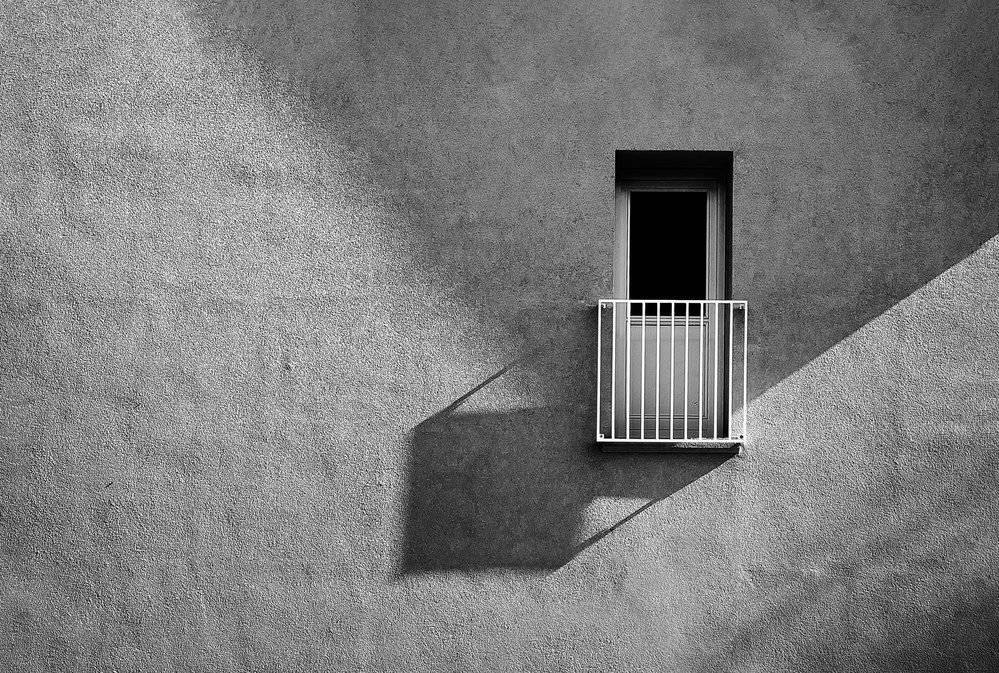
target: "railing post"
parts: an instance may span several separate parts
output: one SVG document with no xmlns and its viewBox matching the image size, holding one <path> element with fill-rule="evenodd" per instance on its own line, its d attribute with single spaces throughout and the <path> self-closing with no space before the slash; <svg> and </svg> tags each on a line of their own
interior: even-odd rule
<svg viewBox="0 0 999 673">
<path fill-rule="evenodd" d="M 641 400 L 640 407 L 640 439 L 645 439 L 645 376 L 646 354 L 646 303 L 643 301 L 641 305 L 641 343 L 642 347 L 641 354 L 641 368 L 640 391 Z"/>
<path fill-rule="evenodd" d="M 626 361 L 625 384 L 625 439 L 630 439 L 630 413 L 632 392 L 631 385 L 631 301 L 625 301 L 625 333 Z"/>
<path fill-rule="evenodd" d="M 733 399 L 732 390 L 734 386 L 732 372 L 733 374 L 734 344 L 733 336 L 734 324 L 734 304 L 729 303 L 729 316 L 728 361 L 728 376 L 727 380 L 728 394 L 728 405 L 726 411 L 728 417 L 728 435 L 731 440 L 733 433 L 732 424 L 734 420 L 732 416 L 733 414 L 732 403 Z"/>
<path fill-rule="evenodd" d="M 743 312 L 743 402 L 742 406 L 743 412 L 743 428 L 739 438 L 744 440 L 747 434 L 748 418 L 748 305 L 741 302 L 740 306 Z"/>
<path fill-rule="evenodd" d="M 718 385 L 718 370 L 720 366 L 718 358 L 718 327 L 720 306 L 718 301 L 714 301 L 714 317 L 713 326 L 714 330 L 713 343 L 713 352 L 712 365 L 713 383 L 712 387 L 713 409 L 712 417 L 713 421 L 712 438 L 718 439 L 718 398 L 719 394 Z"/>
<path fill-rule="evenodd" d="M 618 336 L 617 332 L 618 328 L 617 319 L 617 302 L 612 300 L 612 327 L 611 342 L 612 346 L 611 363 L 611 438 L 616 440 L 616 429 L 617 421 L 616 410 L 617 392 L 616 381 L 617 377 L 616 370 L 616 347 Z"/>
<path fill-rule="evenodd" d="M 704 323 L 706 319 L 706 302 L 700 303 L 699 332 L 700 337 L 698 348 L 699 355 L 698 370 L 698 397 L 697 401 L 698 411 L 698 439 L 703 439 L 703 417 L 706 405 L 703 397 L 705 371 L 704 370 L 704 352 L 706 348 Z"/>
<path fill-rule="evenodd" d="M 671 301 L 671 319 L 670 342 L 670 377 L 669 381 L 670 387 L 670 404 L 669 408 L 670 430 L 669 440 L 674 440 L 674 419 L 675 415 L 674 402 L 675 376 L 675 302 Z"/>
<path fill-rule="evenodd" d="M 683 421 L 683 440 L 689 439 L 688 419 L 689 415 L 688 409 L 689 395 L 689 346 L 690 324 L 690 303 L 688 300 L 685 304 L 685 334 L 684 355 L 683 370 L 684 376 L 683 399 L 684 406 Z"/>
<path fill-rule="evenodd" d="M 655 420 L 655 438 L 660 440 L 660 414 L 661 400 L 660 396 L 661 364 L 661 327 L 662 319 L 661 314 L 662 306 L 662 302 L 657 302 L 656 309 L 656 386 L 655 403 L 656 407 Z"/>
</svg>

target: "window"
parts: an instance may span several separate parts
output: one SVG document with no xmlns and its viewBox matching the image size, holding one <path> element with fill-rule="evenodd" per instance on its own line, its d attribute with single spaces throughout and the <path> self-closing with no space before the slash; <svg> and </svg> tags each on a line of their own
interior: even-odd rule
<svg viewBox="0 0 999 673">
<path fill-rule="evenodd" d="M 599 302 L 600 347 L 597 441 L 632 442 L 731 444 L 744 440 L 745 403 L 733 404 L 733 393 L 745 391 L 745 303 L 729 299 L 729 192 L 732 153 L 618 152 L 617 156 L 614 297 Z M 743 417 L 733 424 L 732 412 L 738 410 Z M 737 358 L 742 367 L 733 370 Z"/>
</svg>

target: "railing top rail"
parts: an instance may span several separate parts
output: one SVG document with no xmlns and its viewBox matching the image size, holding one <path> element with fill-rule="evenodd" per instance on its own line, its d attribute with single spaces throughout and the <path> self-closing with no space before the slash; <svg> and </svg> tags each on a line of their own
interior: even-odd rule
<svg viewBox="0 0 999 673">
<path fill-rule="evenodd" d="M 746 305 L 749 303 L 745 300 L 726 300 L 704 299 L 632 299 L 609 298 L 605 299 L 598 299 L 597 303 L 626 303 L 630 304 L 655 303 L 690 303 L 723 304 Z"/>
</svg>

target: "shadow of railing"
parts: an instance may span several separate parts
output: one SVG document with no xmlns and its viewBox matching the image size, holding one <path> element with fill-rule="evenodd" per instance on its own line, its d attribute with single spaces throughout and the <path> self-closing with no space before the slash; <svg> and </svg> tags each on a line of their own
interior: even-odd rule
<svg viewBox="0 0 999 673">
<path fill-rule="evenodd" d="M 593 447 L 592 418 L 565 408 L 551 407 L 500 412 L 470 413 L 443 412 L 420 424 L 412 433 L 410 481 L 402 572 L 490 568 L 553 569 L 563 566 L 584 549 L 613 532 L 619 525 L 713 470 L 732 456 L 724 454 L 683 454 L 628 456 L 606 456 Z M 641 498 L 650 501 L 618 523 L 588 537 L 582 532 L 586 507 L 597 497 Z"/>
<path fill-rule="evenodd" d="M 604 454 L 596 448 L 594 394 L 595 388 L 596 310 L 591 307 L 542 306 L 524 310 L 522 331 L 529 344 L 524 355 L 501 368 L 413 429 L 409 436 L 409 484 L 401 572 L 510 568 L 543 570 L 559 568 L 639 513 L 673 494 L 725 462 L 733 454 Z M 586 526 L 586 510 L 596 498 L 637 498 L 648 501 L 625 518 L 596 532 Z M 519 390 L 519 379 L 527 375 L 541 387 L 521 408 L 509 409 L 519 396 L 499 391 Z"/>
</svg>

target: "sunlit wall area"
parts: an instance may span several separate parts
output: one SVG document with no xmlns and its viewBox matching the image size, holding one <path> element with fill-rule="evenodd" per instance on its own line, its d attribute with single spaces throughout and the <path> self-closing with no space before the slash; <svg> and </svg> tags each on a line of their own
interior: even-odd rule
<svg viewBox="0 0 999 673">
<path fill-rule="evenodd" d="M 663 3 L 320 2 L 302 1 L 13 4 L 0 10 L 3 32 L 0 123 L 0 392 L 3 669 L 32 671 L 871 670 L 993 670 L 999 662 L 995 637 L 999 323 L 996 10 L 986 3 L 683 1 Z M 730 294 L 749 304 L 749 439 L 741 454 L 604 454 L 596 446 L 597 300 L 613 294 L 616 150 L 731 151 Z M 669 276 L 678 252 L 664 244 L 661 274 Z"/>
</svg>

